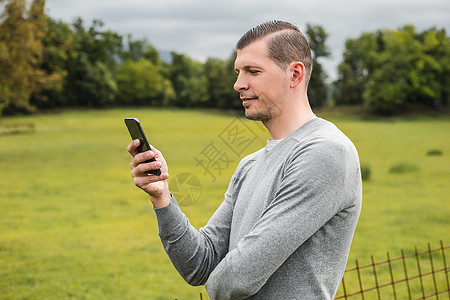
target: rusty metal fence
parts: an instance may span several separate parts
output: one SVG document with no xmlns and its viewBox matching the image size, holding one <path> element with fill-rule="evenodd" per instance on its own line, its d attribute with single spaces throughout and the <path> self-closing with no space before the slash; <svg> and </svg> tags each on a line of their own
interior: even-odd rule
<svg viewBox="0 0 450 300">
<path fill-rule="evenodd" d="M 450 299 L 449 267 L 446 252 L 450 251 L 450 245 L 446 246 L 440 240 L 440 247 L 432 249 L 430 243 L 428 243 L 428 249 L 419 252 L 416 246 L 413 253 L 405 254 L 405 250 L 401 249 L 401 256 L 392 258 L 389 252 L 386 253 L 386 260 L 376 262 L 373 256 L 371 256 L 371 264 L 359 265 L 358 260 L 355 260 L 355 267 L 346 269 L 335 299 L 368 300 L 376 299 L 380 300 L 391 299 L 397 300 L 404 299 L 414 300 L 425 299 Z M 203 300 L 203 296 L 201 293 L 199 300 Z"/>
<path fill-rule="evenodd" d="M 449 271 L 450 269 L 447 263 L 446 253 L 450 246 L 445 246 L 441 240 L 439 248 L 432 249 L 428 242 L 428 250 L 419 252 L 416 246 L 413 253 L 406 254 L 401 248 L 401 256 L 392 258 L 389 252 L 386 253 L 386 260 L 376 262 L 373 256 L 371 256 L 371 264 L 360 265 L 357 259 L 354 267 L 346 269 L 341 284 L 337 293 L 335 299 L 411 299 L 450 299 Z"/>
</svg>

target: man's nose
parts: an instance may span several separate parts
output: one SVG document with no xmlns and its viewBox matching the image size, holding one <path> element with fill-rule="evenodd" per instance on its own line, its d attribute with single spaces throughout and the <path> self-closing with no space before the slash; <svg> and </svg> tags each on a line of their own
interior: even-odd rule
<svg viewBox="0 0 450 300">
<path fill-rule="evenodd" d="M 236 81 L 234 85 L 234 90 L 238 92 L 240 92 L 248 89 L 248 84 L 247 82 L 241 74 L 240 73 L 237 77 Z"/>
</svg>

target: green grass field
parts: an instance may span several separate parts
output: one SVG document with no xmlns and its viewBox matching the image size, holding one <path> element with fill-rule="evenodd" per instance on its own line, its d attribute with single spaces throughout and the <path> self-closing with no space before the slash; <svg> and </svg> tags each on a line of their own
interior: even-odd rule
<svg viewBox="0 0 450 300">
<path fill-rule="evenodd" d="M 171 179 L 182 173 L 194 174 L 201 183 L 201 196 L 195 204 L 186 203 L 182 209 L 197 229 L 204 225 L 221 202 L 229 180 L 240 158 L 264 146 L 268 135 L 260 124 L 217 111 L 140 109 L 116 109 L 101 111 L 72 111 L 54 114 L 4 118 L 0 119 L 0 206 L 0 299 L 199 299 L 199 294 L 207 295 L 204 287 L 191 287 L 184 282 L 172 266 L 160 245 L 153 210 L 147 196 L 134 186 L 130 173 L 131 156 L 125 151 L 130 139 L 123 122 L 123 117 L 139 117 L 152 143 L 163 152 L 168 163 Z M 387 250 L 394 256 L 400 256 L 400 248 L 411 254 L 416 246 L 425 251 L 429 241 L 436 248 L 441 240 L 449 246 L 450 212 L 450 118 L 446 116 L 364 121 L 354 116 L 323 112 L 318 115 L 332 121 L 353 140 L 359 152 L 361 162 L 370 172 L 370 179 L 363 182 L 363 208 L 350 254 L 349 265 L 353 266 L 356 258 L 362 264 L 370 263 L 370 254 L 377 260 L 385 260 Z M 213 145 L 224 158 L 220 169 L 203 169 L 197 162 Z M 230 145 L 230 133 L 235 129 L 244 130 L 245 143 Z"/>
</svg>

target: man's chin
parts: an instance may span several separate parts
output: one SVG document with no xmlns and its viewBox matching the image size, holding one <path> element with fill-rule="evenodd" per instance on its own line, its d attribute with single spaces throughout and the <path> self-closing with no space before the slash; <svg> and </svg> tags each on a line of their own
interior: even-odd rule
<svg viewBox="0 0 450 300">
<path fill-rule="evenodd" d="M 250 120 L 253 120 L 253 116 L 254 118 L 253 114 L 249 111 L 249 108 L 245 107 L 244 106 L 245 112 L 245 117 Z"/>
<path fill-rule="evenodd" d="M 263 122 L 267 120 L 268 118 L 269 117 L 259 112 L 252 112 L 251 109 L 247 108 L 245 108 L 245 117 L 250 120 L 257 121 L 263 121 Z"/>
</svg>

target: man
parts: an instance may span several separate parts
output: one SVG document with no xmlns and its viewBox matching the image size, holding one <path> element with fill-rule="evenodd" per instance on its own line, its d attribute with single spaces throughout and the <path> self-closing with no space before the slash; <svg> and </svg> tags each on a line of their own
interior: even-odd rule
<svg viewBox="0 0 450 300">
<path fill-rule="evenodd" d="M 310 108 L 307 96 L 307 88 L 312 68 L 310 49 L 304 36 L 296 27 L 287 22 L 271 21 L 260 25 L 248 31 L 238 42 L 235 68 L 238 75 L 234 88 L 240 94 L 247 118 L 262 121 L 271 135 L 266 147 L 242 159 L 231 180 L 224 200 L 205 227 L 198 231 L 192 227 L 169 192 L 167 164 L 159 151 L 137 154 L 135 150 L 140 141 L 133 141 L 127 148 L 134 157 L 131 166 L 135 184 L 149 194 L 157 216 L 160 238 L 168 255 L 181 276 L 192 285 L 205 285 L 211 299 L 333 299 L 342 278 L 361 206 L 362 192 L 358 155 L 351 141 L 331 123 L 315 116 Z M 145 171 L 160 168 L 162 172 L 161 176 L 145 175 Z M 151 163 L 142 163 L 153 156 L 158 161 Z"/>
</svg>

